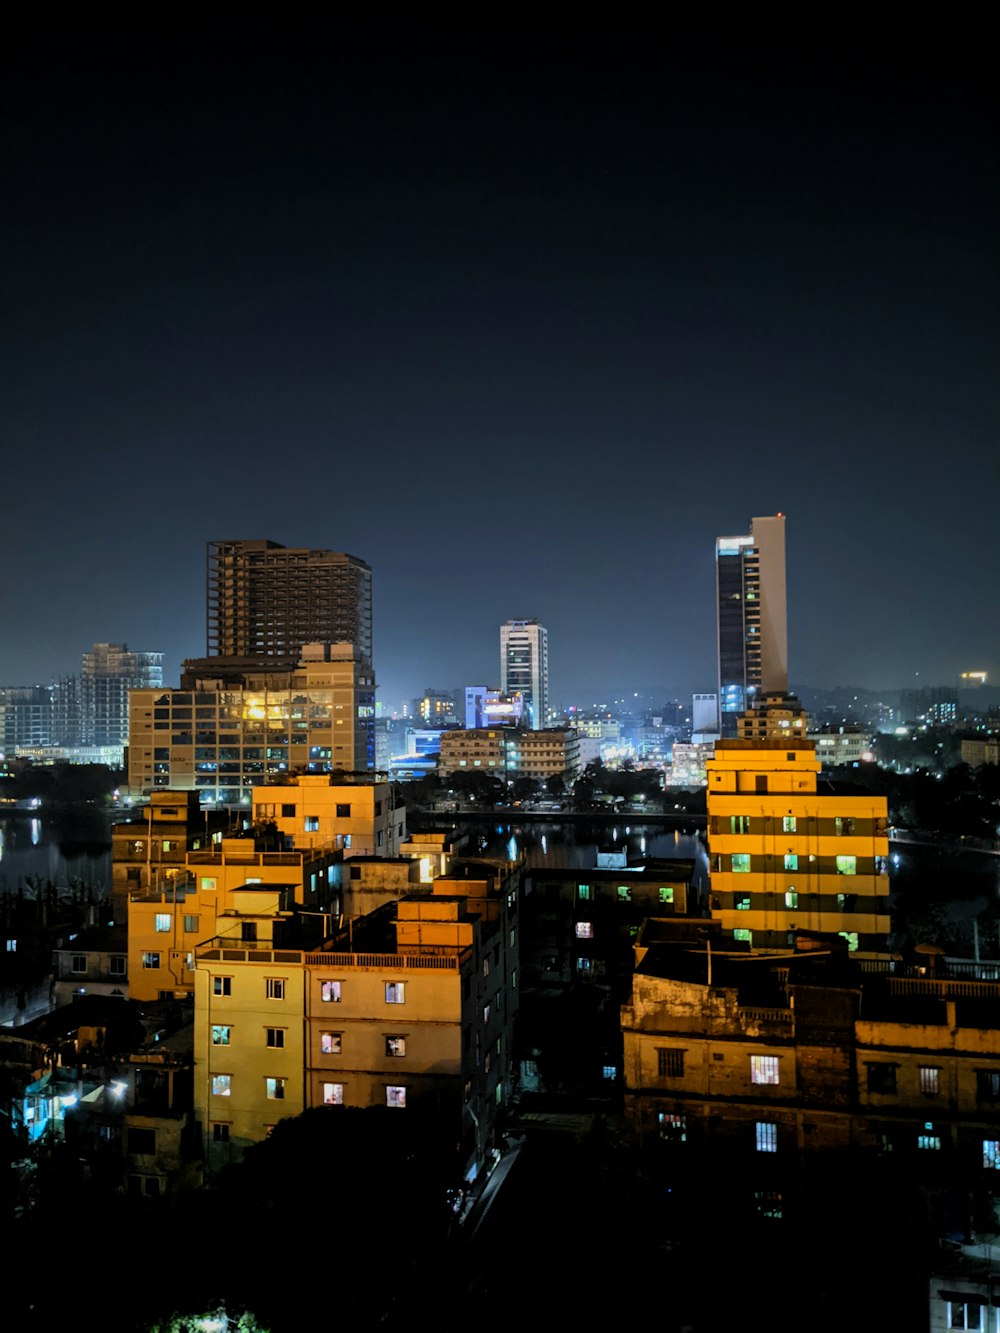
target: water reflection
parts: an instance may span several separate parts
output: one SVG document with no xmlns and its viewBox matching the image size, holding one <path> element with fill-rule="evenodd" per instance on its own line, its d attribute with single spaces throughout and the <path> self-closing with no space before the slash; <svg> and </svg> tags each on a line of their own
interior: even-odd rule
<svg viewBox="0 0 1000 1333">
<path fill-rule="evenodd" d="M 33 846 L 37 846 L 41 842 L 42 834 L 42 824 L 40 819 L 32 818 L 30 822 L 30 827 L 31 841 Z"/>
</svg>

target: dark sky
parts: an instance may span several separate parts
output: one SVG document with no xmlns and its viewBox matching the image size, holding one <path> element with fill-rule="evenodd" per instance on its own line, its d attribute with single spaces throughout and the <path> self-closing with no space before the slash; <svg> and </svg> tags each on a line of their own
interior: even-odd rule
<svg viewBox="0 0 1000 1333">
<path fill-rule="evenodd" d="M 778 510 L 786 513 L 792 686 L 948 684 L 963 667 L 1000 672 L 998 632 L 998 111 L 985 31 L 880 45 L 869 34 L 781 47 L 766 34 L 722 47 L 711 34 L 427 27 L 175 27 L 14 33 L 2 69 L 2 477 L 4 556 L 0 598 L 0 684 L 23 684 L 78 670 L 82 651 L 97 639 L 162 650 L 171 684 L 183 657 L 203 653 L 205 542 L 252 536 L 354 552 L 374 567 L 376 672 L 389 707 L 425 688 L 498 683 L 498 624 L 509 617 L 537 617 L 548 627 L 554 700 L 586 704 L 634 689 L 670 696 L 715 689 L 714 540 Z"/>
</svg>

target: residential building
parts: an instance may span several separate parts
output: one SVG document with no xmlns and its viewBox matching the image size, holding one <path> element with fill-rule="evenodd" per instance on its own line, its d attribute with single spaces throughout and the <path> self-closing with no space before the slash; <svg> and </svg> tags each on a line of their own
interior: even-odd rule
<svg viewBox="0 0 1000 1333">
<path fill-rule="evenodd" d="M 289 672 L 246 672 L 234 683 L 212 677 L 190 678 L 185 688 L 133 691 L 129 754 L 129 784 L 133 795 L 148 793 L 158 787 L 197 791 L 203 805 L 250 806 L 253 789 L 279 776 L 292 772 L 371 771 L 374 765 L 374 711 L 375 679 L 369 662 L 347 644 L 306 645 L 301 663 Z"/>
<path fill-rule="evenodd" d="M 818 790 L 819 763 L 813 744 L 803 739 L 780 740 L 719 740 L 707 765 L 707 806 L 713 916 L 738 939 L 758 949 L 786 949 L 797 929 L 842 934 L 859 957 L 886 958 L 889 921 L 887 799 L 849 787 L 839 790 L 829 784 Z"/>
<path fill-rule="evenodd" d="M 543 780 L 563 776 L 573 779 L 580 771 L 579 735 L 576 731 L 569 727 L 507 732 L 507 777 L 529 777 Z"/>
<path fill-rule="evenodd" d="M 294 670 L 306 644 L 350 643 L 360 658 L 372 661 L 372 578 L 370 565 L 353 555 L 321 549 L 288 548 L 269 540 L 210 541 L 207 550 L 207 656 L 246 659 L 260 670 L 273 666 Z"/>
<path fill-rule="evenodd" d="M 54 979 L 52 997 L 57 1005 L 69 1003 L 74 997 L 84 995 L 107 995 L 125 998 L 129 996 L 127 929 L 123 926 L 93 927 L 77 933 L 52 951 Z"/>
<path fill-rule="evenodd" d="M 210 1165 L 217 1167 L 264 1137 L 279 1119 L 315 1106 L 386 1106 L 448 1128 L 456 1146 L 456 1178 L 472 1179 L 493 1160 L 497 1132 L 512 1091 L 511 1055 L 517 991 L 519 865 L 512 863 L 470 861 L 456 866 L 456 875 L 436 880 L 430 891 L 412 894 L 350 923 L 350 927 L 315 951 L 279 949 L 259 935 L 254 948 L 233 948 L 223 939 L 203 944 L 196 951 L 195 1105 Z"/>
<path fill-rule="evenodd" d="M 506 778 L 508 732 L 504 729 L 477 728 L 469 730 L 450 730 L 440 733 L 440 746 L 437 771 L 444 777 L 458 771 L 470 771 L 479 770 L 492 773 L 502 779 Z"/>
<path fill-rule="evenodd" d="M 980 737 L 963 738 L 960 743 L 961 762 L 972 767 L 978 767 L 985 764 L 995 765 L 1000 763 L 1000 737 L 987 735 Z"/>
<path fill-rule="evenodd" d="M 546 629 L 536 620 L 509 620 L 500 628 L 500 665 L 501 671 L 500 690 L 505 696 L 519 693 L 523 696 L 526 722 L 531 729 L 540 729 L 548 726 L 549 686 L 548 637 Z"/>
<path fill-rule="evenodd" d="M 807 732 L 806 739 L 815 745 L 817 756 L 823 768 L 851 766 L 856 768 L 861 762 L 872 762 L 871 738 L 864 728 L 856 724 L 845 723 L 840 725 L 827 724 Z"/>
<path fill-rule="evenodd" d="M 229 816 L 223 811 L 202 809 L 196 791 L 153 790 L 145 806 L 132 808 L 129 818 L 112 824 L 112 896 L 114 920 L 121 925 L 127 921 L 129 900 L 132 896 L 167 891 L 175 884 L 187 880 L 187 853 L 216 849 L 223 836 L 231 832 Z"/>
<path fill-rule="evenodd" d="M 53 742 L 53 686 L 0 687 L 0 758 L 14 759 L 21 747 L 46 747 Z"/>
<path fill-rule="evenodd" d="M 752 519 L 750 535 L 717 538 L 716 547 L 717 607 L 720 730 L 723 737 L 735 737 L 737 718 L 751 706 L 757 694 L 788 691 L 787 625 L 784 515 Z"/>
<path fill-rule="evenodd" d="M 283 837 L 286 847 L 298 849 L 309 847 L 342 849 L 345 856 L 364 855 L 396 858 L 406 838 L 406 806 L 395 803 L 393 784 L 373 774 L 356 774 L 351 778 L 321 774 L 292 775 L 276 784 L 254 788 L 253 813 L 256 822 L 273 822 Z"/>
<path fill-rule="evenodd" d="M 808 716 L 796 696 L 785 692 L 758 692 L 752 704 L 737 720 L 737 736 L 742 739 L 767 739 L 780 740 L 787 737 L 805 737 L 808 726 Z"/>
</svg>

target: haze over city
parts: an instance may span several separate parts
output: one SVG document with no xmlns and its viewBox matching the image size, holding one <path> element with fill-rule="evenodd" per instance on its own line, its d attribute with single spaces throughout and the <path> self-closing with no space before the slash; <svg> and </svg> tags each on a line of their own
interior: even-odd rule
<svg viewBox="0 0 1000 1333">
<path fill-rule="evenodd" d="M 952 684 L 962 669 L 1000 669 L 996 627 L 997 390 L 995 102 L 984 59 L 944 46 L 803 53 L 589 32 L 558 41 L 500 32 L 487 41 L 385 27 L 374 32 L 246 29 L 148 41 L 139 31 L 18 33 L 5 51 L 3 419 L 6 552 L 0 681 L 26 685 L 78 669 L 81 651 L 98 639 L 165 653 L 164 680 L 176 681 L 182 659 L 205 652 L 205 543 L 255 537 L 355 553 L 373 566 L 374 658 L 380 698 L 389 708 L 425 689 L 497 682 L 499 623 L 534 616 L 549 628 L 553 702 L 589 704 L 630 689 L 680 695 L 715 688 L 714 538 L 748 531 L 752 516 L 786 513 L 791 686 Z"/>
</svg>

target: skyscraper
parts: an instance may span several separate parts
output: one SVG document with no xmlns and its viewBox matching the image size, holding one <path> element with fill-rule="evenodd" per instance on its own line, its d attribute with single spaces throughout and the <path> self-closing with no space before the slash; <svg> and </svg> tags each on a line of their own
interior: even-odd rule
<svg viewBox="0 0 1000 1333">
<path fill-rule="evenodd" d="M 268 540 L 210 541 L 207 562 L 207 652 L 210 657 L 249 659 L 261 670 L 272 664 L 297 665 L 304 644 L 350 643 L 369 662 L 372 654 L 372 582 L 370 565 L 354 556 L 322 549 L 288 548 Z"/>
<path fill-rule="evenodd" d="M 750 535 L 718 538 L 716 542 L 718 621 L 718 668 L 721 735 L 735 737 L 737 718 L 751 706 L 759 693 L 786 693 L 788 686 L 784 515 L 752 519 Z"/>
<path fill-rule="evenodd" d="M 520 693 L 524 701 L 524 714 L 531 729 L 538 730 L 546 727 L 548 708 L 548 653 L 547 630 L 535 620 L 509 620 L 500 628 L 501 692 L 506 695 Z"/>
<path fill-rule="evenodd" d="M 162 684 L 162 652 L 130 652 L 125 643 L 95 643 L 90 651 L 83 654 L 80 688 L 81 716 L 80 731 L 83 744 L 100 747 L 125 747 L 129 738 L 129 692 L 133 689 L 155 688 Z"/>
</svg>

